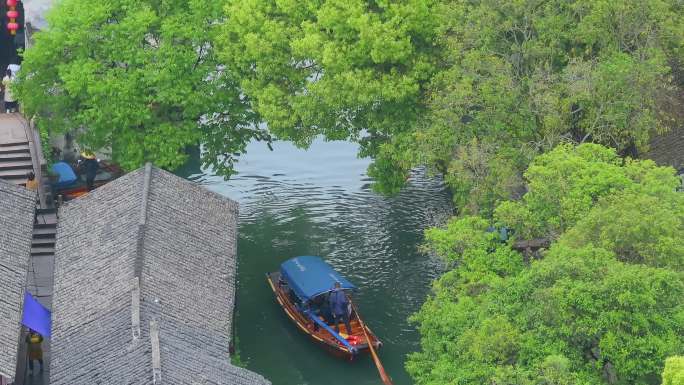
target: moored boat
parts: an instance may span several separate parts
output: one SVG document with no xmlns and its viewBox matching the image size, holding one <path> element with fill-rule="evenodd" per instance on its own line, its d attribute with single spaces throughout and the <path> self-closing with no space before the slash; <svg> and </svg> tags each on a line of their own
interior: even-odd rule
<svg viewBox="0 0 684 385">
<path fill-rule="evenodd" d="M 267 279 L 275 295 L 276 299 L 287 315 L 297 326 L 313 340 L 334 354 L 341 357 L 351 360 L 361 354 L 369 351 L 369 342 L 375 349 L 382 345 L 378 338 L 369 330 L 357 312 L 351 294 L 356 288 L 353 284 L 343 277 L 321 258 L 312 256 L 300 256 L 288 260 L 281 264 L 280 270 L 267 274 Z M 337 282 L 347 298 L 349 303 L 348 312 L 351 330 L 347 330 L 343 323 L 339 325 L 339 334 L 335 329 L 334 322 L 327 307 L 328 297 L 333 290 Z"/>
<path fill-rule="evenodd" d="M 87 194 L 88 190 L 87 186 L 84 180 L 74 171 L 74 167 L 66 162 L 62 161 L 54 164 L 51 169 L 52 174 L 55 176 L 55 180 L 52 184 L 53 193 L 55 197 L 61 195 L 64 201 L 68 201 Z M 104 161 L 101 161 L 93 186 L 95 188 L 99 187 L 121 176 L 123 172 L 118 166 Z"/>
</svg>

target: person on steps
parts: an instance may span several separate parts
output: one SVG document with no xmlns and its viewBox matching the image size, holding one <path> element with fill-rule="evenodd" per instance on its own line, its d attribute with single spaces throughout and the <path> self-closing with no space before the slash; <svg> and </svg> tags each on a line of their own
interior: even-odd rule
<svg viewBox="0 0 684 385">
<path fill-rule="evenodd" d="M 26 188 L 33 191 L 37 191 L 39 186 L 38 182 L 35 178 L 35 174 L 32 171 L 27 174 L 27 177 Z"/>
<path fill-rule="evenodd" d="M 2 80 L 2 88 L 4 92 L 4 102 L 6 113 L 17 112 L 17 100 L 13 94 L 12 85 L 15 79 L 10 69 L 6 69 L 6 74 Z"/>
<path fill-rule="evenodd" d="M 27 180 L 25 186 L 28 190 L 34 191 L 38 191 L 39 187 L 39 183 L 37 179 L 36 181 L 35 175 L 33 171 L 32 171 L 28 173 L 27 174 Z M 38 223 L 38 210 L 34 210 L 34 223 Z M 40 206 L 40 201 L 39 197 L 36 197 L 37 201 L 36 201 L 38 209 Z"/>
<path fill-rule="evenodd" d="M 29 363 L 29 373 L 32 373 L 34 369 L 34 363 L 33 361 L 37 360 L 40 365 L 40 371 L 42 372 L 44 368 L 42 347 L 43 337 L 38 333 L 32 330 L 31 330 L 25 339 L 28 346 Z"/>
<path fill-rule="evenodd" d="M 336 333 L 340 333 L 339 326 L 340 321 L 344 322 L 346 329 L 346 334 L 351 336 L 351 328 L 348 311 L 349 301 L 339 282 L 336 282 L 333 289 L 330 294 L 329 299 L 329 303 L 334 321 Z"/>
</svg>

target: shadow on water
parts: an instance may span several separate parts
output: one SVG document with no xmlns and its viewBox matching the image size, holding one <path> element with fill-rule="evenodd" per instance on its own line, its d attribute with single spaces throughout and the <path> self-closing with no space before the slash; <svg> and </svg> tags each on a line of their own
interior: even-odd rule
<svg viewBox="0 0 684 385">
<path fill-rule="evenodd" d="M 285 143 L 277 143 L 274 153 L 257 144 L 251 145 L 246 156 L 238 166 L 239 174 L 227 182 L 210 174 L 184 175 L 240 202 L 238 309 L 236 323 L 241 357 L 249 368 L 264 375 L 276 385 L 309 385 L 379 384 L 377 373 L 370 357 L 363 357 L 357 362 L 346 362 L 330 356 L 314 344 L 289 321 L 275 301 L 264 274 L 276 270 L 281 262 L 296 255 L 320 255 L 360 288 L 355 298 L 367 323 L 385 344 L 380 353 L 383 363 L 397 385 L 411 384 L 404 368 L 405 356 L 418 348 L 418 334 L 406 319 L 425 301 L 431 281 L 440 273 L 441 264 L 418 251 L 424 229 L 451 215 L 450 199 L 442 185 L 419 172 L 413 173 L 408 187 L 396 197 L 382 197 L 369 190 L 370 179 L 364 174 L 369 161 L 356 158 L 356 146 L 349 143 L 316 141 L 309 151 L 299 150 Z"/>
</svg>

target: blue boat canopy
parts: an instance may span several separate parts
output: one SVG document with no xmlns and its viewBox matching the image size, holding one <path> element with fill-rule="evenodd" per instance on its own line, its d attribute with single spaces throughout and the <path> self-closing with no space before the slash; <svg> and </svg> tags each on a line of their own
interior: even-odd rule
<svg viewBox="0 0 684 385">
<path fill-rule="evenodd" d="M 54 187 L 58 189 L 61 188 L 67 187 L 73 184 L 77 181 L 77 177 L 70 165 L 65 162 L 58 162 L 53 165 L 51 169 L 53 173 L 57 174 L 59 178 Z"/>
<path fill-rule="evenodd" d="M 319 257 L 313 256 L 299 256 L 288 260 L 281 264 L 281 273 L 282 277 L 291 287 L 297 296 L 304 301 L 309 300 L 321 294 L 331 291 L 334 287 L 335 282 L 339 282 L 342 289 L 350 290 L 357 289 L 354 285 L 338 273 L 327 263 Z"/>
</svg>

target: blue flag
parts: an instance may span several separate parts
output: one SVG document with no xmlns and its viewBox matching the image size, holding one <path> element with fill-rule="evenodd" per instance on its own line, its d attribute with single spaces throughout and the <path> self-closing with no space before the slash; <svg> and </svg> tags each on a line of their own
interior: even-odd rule
<svg viewBox="0 0 684 385">
<path fill-rule="evenodd" d="M 45 337 L 51 337 L 51 312 L 39 302 L 29 293 L 25 292 L 23 315 L 22 320 L 22 324 Z"/>
</svg>

